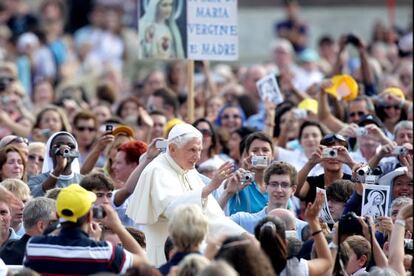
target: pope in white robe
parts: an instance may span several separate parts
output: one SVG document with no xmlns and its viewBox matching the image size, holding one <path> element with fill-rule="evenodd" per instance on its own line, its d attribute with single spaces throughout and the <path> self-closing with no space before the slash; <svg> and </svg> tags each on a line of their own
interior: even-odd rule
<svg viewBox="0 0 414 276">
<path fill-rule="evenodd" d="M 197 204 L 202 208 L 209 221 L 209 237 L 213 237 L 219 234 L 238 235 L 246 231 L 227 217 L 215 199 L 200 178 L 198 172 L 194 169 L 194 165 L 199 159 L 202 146 L 202 134 L 191 125 L 182 123 L 175 126 L 168 135 L 168 150 L 154 159 L 142 172 L 130 201 L 126 214 L 139 224 L 143 224 L 146 237 L 148 258 L 154 264 L 158 266 L 165 263 L 164 244 L 168 235 L 168 221 L 176 207 L 182 204 Z"/>
</svg>

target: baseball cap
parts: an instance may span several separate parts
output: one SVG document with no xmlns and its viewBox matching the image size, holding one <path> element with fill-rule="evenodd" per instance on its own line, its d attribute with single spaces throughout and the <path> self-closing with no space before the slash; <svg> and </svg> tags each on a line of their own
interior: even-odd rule
<svg viewBox="0 0 414 276">
<path fill-rule="evenodd" d="M 129 137 L 134 137 L 134 131 L 131 127 L 124 125 L 119 125 L 112 131 L 112 135 L 116 136 L 121 135 L 125 135 Z"/>
<path fill-rule="evenodd" d="M 374 124 L 378 126 L 378 127 L 382 129 L 383 127 L 383 125 L 380 119 L 374 115 L 369 114 L 367 115 L 363 115 L 365 116 L 361 117 L 358 123 L 359 126 L 365 126 L 369 124 Z"/>
<path fill-rule="evenodd" d="M 399 88 L 397 87 L 389 87 L 385 89 L 381 94 L 386 94 L 388 93 L 393 95 L 404 100 L 405 98 L 404 92 Z"/>
<path fill-rule="evenodd" d="M 169 133 L 174 126 L 178 124 L 184 123 L 185 122 L 177 118 L 173 118 L 168 121 L 164 127 L 164 136 L 168 136 Z"/>
<path fill-rule="evenodd" d="M 92 192 L 88 191 L 82 187 L 78 184 L 72 184 L 67 187 L 62 189 L 59 194 L 56 201 L 56 206 L 59 217 L 71 222 L 76 223 L 78 219 L 86 215 L 93 205 L 96 200 L 96 195 Z"/>
</svg>

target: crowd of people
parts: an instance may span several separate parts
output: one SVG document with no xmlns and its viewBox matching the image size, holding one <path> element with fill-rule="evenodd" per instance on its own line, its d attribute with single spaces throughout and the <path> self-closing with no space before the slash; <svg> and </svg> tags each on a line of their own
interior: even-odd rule
<svg viewBox="0 0 414 276">
<path fill-rule="evenodd" d="M 356 33 L 321 36 L 313 49 L 309 43 L 310 27 L 301 17 L 298 2 L 294 0 L 285 1 L 286 18 L 276 22 L 268 60 L 249 65 L 197 61 L 193 70 L 194 99 L 188 97 L 188 72 L 185 60 L 168 60 L 157 63 L 144 60 L 137 30 L 131 27 L 131 1 L 98 0 L 88 1 L 42 0 L 36 11 L 23 0 L 0 0 L 0 275 L 189 275 L 411 275 L 413 247 L 413 97 L 412 26 L 390 26 L 383 18 L 373 25 L 372 37 L 363 39 Z M 255 83 L 274 73 L 284 101 L 277 104 L 263 97 Z M 174 0 L 151 1 L 151 9 L 173 9 Z M 349 82 L 354 83 L 355 95 L 351 98 L 342 93 Z M 188 100 L 194 101 L 194 110 L 188 110 Z M 346 78 L 347 82 L 335 84 L 337 78 Z"/>
</svg>

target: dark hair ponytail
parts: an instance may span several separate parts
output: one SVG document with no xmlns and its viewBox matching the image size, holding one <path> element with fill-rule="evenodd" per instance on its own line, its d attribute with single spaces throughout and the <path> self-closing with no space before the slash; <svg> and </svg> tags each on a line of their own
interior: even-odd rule
<svg viewBox="0 0 414 276">
<path fill-rule="evenodd" d="M 255 232 L 255 237 L 260 241 L 261 247 L 268 257 L 276 273 L 279 274 L 285 268 L 288 254 L 288 250 L 285 233 L 285 226 L 283 222 L 279 218 L 267 217 L 262 220 L 256 225 Z"/>
</svg>

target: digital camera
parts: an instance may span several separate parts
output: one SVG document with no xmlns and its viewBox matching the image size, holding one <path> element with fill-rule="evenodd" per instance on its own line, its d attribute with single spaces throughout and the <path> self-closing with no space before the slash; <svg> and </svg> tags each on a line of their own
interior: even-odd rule
<svg viewBox="0 0 414 276">
<path fill-rule="evenodd" d="M 168 141 L 166 140 L 160 140 L 156 141 L 156 145 L 155 143 L 156 148 L 162 152 L 166 152 L 167 147 L 168 143 Z"/>
<path fill-rule="evenodd" d="M 408 149 L 402 146 L 398 146 L 396 147 L 395 147 L 393 151 L 393 155 L 398 156 L 403 156 L 408 154 Z"/>
<path fill-rule="evenodd" d="M 338 152 L 337 149 L 329 148 L 324 148 L 322 152 L 322 157 L 327 158 L 336 158 L 338 156 Z"/>
<path fill-rule="evenodd" d="M 106 213 L 102 206 L 95 206 L 92 208 L 93 218 L 96 219 L 103 219 L 106 215 Z"/>
<path fill-rule="evenodd" d="M 368 132 L 366 128 L 362 127 L 359 127 L 355 130 L 356 136 L 364 136 L 368 134 Z"/>
<path fill-rule="evenodd" d="M 338 232 L 341 235 L 345 235 L 349 236 L 354 235 L 363 235 L 362 227 L 359 221 L 358 220 L 358 216 L 353 212 L 348 212 L 347 214 L 343 215 L 339 221 Z"/>
<path fill-rule="evenodd" d="M 362 183 L 365 183 L 365 180 L 368 175 L 369 175 L 370 171 L 371 171 L 369 166 L 364 166 L 360 168 L 356 171 L 356 178 L 355 180 Z"/>
<path fill-rule="evenodd" d="M 254 180 L 255 174 L 251 172 L 247 171 L 243 173 L 241 177 L 241 181 L 242 183 L 251 182 Z"/>
<path fill-rule="evenodd" d="M 105 132 L 112 132 L 113 130 L 113 125 L 109 124 L 108 123 L 105 127 Z"/>
<path fill-rule="evenodd" d="M 256 168 L 266 168 L 269 164 L 269 160 L 268 156 L 258 156 L 254 155 L 253 157 L 252 155 L 251 164 Z"/>
<path fill-rule="evenodd" d="M 75 151 L 71 151 L 70 149 L 66 148 L 62 152 L 59 147 L 57 150 L 56 148 L 55 155 L 58 156 L 62 156 L 66 158 L 78 158 L 79 156 L 79 152 Z"/>
</svg>

